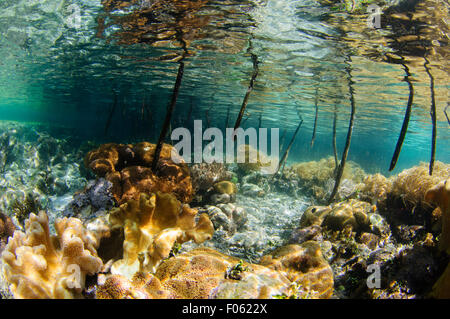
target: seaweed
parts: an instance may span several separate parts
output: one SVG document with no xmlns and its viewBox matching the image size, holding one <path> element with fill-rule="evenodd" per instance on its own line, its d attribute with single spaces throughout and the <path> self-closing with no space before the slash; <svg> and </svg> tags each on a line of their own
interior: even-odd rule
<svg viewBox="0 0 450 319">
<path fill-rule="evenodd" d="M 392 171 L 395 167 L 399 157 L 401 150 L 407 131 L 411 114 L 414 94 L 414 91 L 412 83 L 409 77 L 411 76 L 409 69 L 404 63 L 401 63 L 405 71 L 406 75 L 403 79 L 408 83 L 409 91 L 409 95 L 405 114 L 404 119 L 399 137 L 396 146 L 392 159 L 390 164 L 389 171 Z"/>
<path fill-rule="evenodd" d="M 338 158 L 337 149 L 336 138 L 337 120 L 337 107 L 335 103 L 334 108 L 333 129 L 332 140 L 333 151 L 335 163 L 335 170 L 337 170 L 338 164 Z"/>
<path fill-rule="evenodd" d="M 351 62 L 351 58 L 348 56 L 346 71 L 348 75 L 348 85 L 350 96 L 351 112 L 348 129 L 345 147 L 343 152 L 341 161 L 337 169 L 334 187 L 330 196 L 328 200 L 328 205 L 332 202 L 338 190 L 341 179 L 343 174 L 348 153 L 350 146 L 353 128 L 356 109 L 355 104 L 353 82 L 351 75 L 351 67 L 349 63 Z"/>
</svg>

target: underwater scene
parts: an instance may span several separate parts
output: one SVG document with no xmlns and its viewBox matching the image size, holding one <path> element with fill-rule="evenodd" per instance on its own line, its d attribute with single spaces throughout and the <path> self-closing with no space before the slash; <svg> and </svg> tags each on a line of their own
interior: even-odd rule
<svg viewBox="0 0 450 319">
<path fill-rule="evenodd" d="M 450 299 L 450 195 L 449 2 L 440 0 L 0 0 L 0 277 L 0 299 Z"/>
</svg>

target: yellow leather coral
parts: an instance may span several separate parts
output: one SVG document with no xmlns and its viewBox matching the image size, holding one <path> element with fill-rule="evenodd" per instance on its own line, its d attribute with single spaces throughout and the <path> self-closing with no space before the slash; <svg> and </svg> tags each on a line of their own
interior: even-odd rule
<svg viewBox="0 0 450 319">
<path fill-rule="evenodd" d="M 65 299 L 82 297 L 81 293 L 84 288 L 86 274 L 93 275 L 99 271 L 103 265 L 102 260 L 97 257 L 96 248 L 98 243 L 93 235 L 83 227 L 82 223 L 79 219 L 73 218 L 56 219 L 55 223 L 56 235 L 52 236 L 49 229 L 48 218 L 45 212 L 40 212 L 38 216 L 31 214 L 25 225 L 26 232 L 16 231 L 8 243 L 2 255 L 3 263 L 3 275 L 10 285 L 10 289 L 15 298 L 28 299 L 48 298 Z"/>
<path fill-rule="evenodd" d="M 142 193 L 138 201 L 131 200 L 110 212 L 109 218 L 112 228 L 123 227 L 125 238 L 123 246 L 123 258 L 113 263 L 111 270 L 112 274 L 120 274 L 130 278 L 138 271 L 149 272 L 154 272 L 155 268 L 163 259 L 168 257 L 172 248 L 175 243 L 183 243 L 193 239 L 198 244 L 211 238 L 214 231 L 213 225 L 206 214 L 202 214 L 196 223 L 197 210 L 191 208 L 187 205 L 182 205 L 173 194 L 157 192 L 156 194 L 147 195 Z"/>
</svg>

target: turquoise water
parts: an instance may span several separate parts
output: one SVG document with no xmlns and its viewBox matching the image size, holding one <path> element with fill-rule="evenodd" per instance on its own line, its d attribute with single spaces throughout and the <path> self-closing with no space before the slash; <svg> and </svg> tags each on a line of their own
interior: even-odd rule
<svg viewBox="0 0 450 319">
<path fill-rule="evenodd" d="M 358 162 L 367 172 L 382 172 L 386 174 L 401 128 L 409 93 L 402 66 L 367 58 L 342 39 L 350 36 L 331 23 L 334 10 L 315 1 L 270 1 L 210 1 L 193 13 L 194 17 L 184 30 L 191 54 L 185 58 L 185 70 L 172 124 L 172 128 L 192 125 L 193 119 L 199 119 L 213 127 L 225 128 L 225 121 L 229 112 L 229 128 L 234 125 L 253 71 L 250 53 L 259 57 L 259 73 L 249 99 L 242 127 L 260 127 L 260 117 L 262 127 L 280 128 L 280 136 L 286 130 L 286 145 L 298 123 L 300 114 L 304 121 L 289 156 L 289 162 L 319 159 L 333 154 L 331 143 L 333 116 L 337 112 L 337 142 L 340 153 L 344 146 L 350 111 L 347 66 L 351 67 L 351 79 L 354 83 L 356 115 L 349 159 Z M 129 142 L 140 140 L 156 142 L 175 81 L 178 63 L 161 61 L 161 57 L 182 52 L 176 41 L 157 42 L 157 47 L 145 43 L 123 44 L 118 36 L 125 27 L 112 18 L 145 8 L 145 0 L 140 6 L 106 13 L 100 1 L 49 1 L 2 1 L 0 18 L 1 26 L 0 50 L 3 58 L 0 65 L 0 119 L 37 122 L 66 127 L 86 139 Z M 423 68 L 410 66 L 415 91 L 410 124 L 398 163 L 393 173 L 430 159 L 432 125 L 430 114 L 430 80 Z M 437 116 L 436 159 L 447 163 L 450 158 L 449 127 L 443 112 L 448 103 L 448 82 L 446 68 L 432 63 L 430 67 L 434 73 Z M 168 28 L 175 23 L 170 10 L 155 19 L 154 25 Z M 75 26 L 68 8 L 72 3 L 80 7 L 80 26 Z M 318 107 L 317 131 L 314 146 L 310 147 L 315 115 L 315 99 Z M 99 31 L 101 17 L 106 17 L 106 27 Z M 365 31 L 382 34 L 393 31 L 386 29 Z M 117 103 L 106 131 L 106 127 L 115 99 Z M 207 18 L 206 22 L 196 24 L 195 17 Z M 387 46 L 381 46 L 380 52 L 390 51 Z M 191 111 L 190 124 L 186 122 Z"/>
</svg>

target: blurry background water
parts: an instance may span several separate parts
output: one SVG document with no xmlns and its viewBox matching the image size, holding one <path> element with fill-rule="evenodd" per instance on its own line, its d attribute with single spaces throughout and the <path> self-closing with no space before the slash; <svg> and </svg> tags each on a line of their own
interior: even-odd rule
<svg viewBox="0 0 450 319">
<path fill-rule="evenodd" d="M 304 122 L 290 153 L 289 161 L 315 160 L 333 154 L 332 143 L 333 117 L 337 113 L 337 149 L 343 151 L 350 113 L 349 81 L 353 82 L 356 116 L 349 159 L 357 162 L 368 172 L 381 172 L 386 174 L 401 128 L 409 93 L 404 66 L 398 62 L 403 58 L 411 73 L 410 79 L 414 89 L 411 120 L 399 161 L 393 173 L 430 159 L 432 124 L 430 114 L 431 97 L 430 78 L 424 66 L 427 56 L 429 70 L 433 77 L 437 119 L 437 160 L 450 162 L 450 131 L 444 111 L 448 104 L 448 24 L 448 3 L 444 1 L 424 1 L 431 12 L 420 11 L 416 5 L 412 26 L 413 32 L 422 34 L 424 53 L 409 50 L 415 39 L 399 39 L 399 24 L 390 22 L 405 19 L 401 14 L 383 15 L 380 30 L 366 25 L 368 0 L 348 2 L 301 0 L 200 0 L 196 1 L 42 0 L 2 0 L 0 7 L 0 119 L 44 123 L 49 126 L 62 127 L 67 133 L 101 142 L 146 140 L 156 142 L 172 92 L 180 59 L 184 53 L 185 71 L 171 127 L 191 126 L 194 119 L 202 119 L 205 127 L 233 127 L 253 72 L 252 55 L 257 57 L 259 72 L 242 123 L 244 128 L 261 126 L 279 128 L 287 143 L 302 117 Z M 317 131 L 314 145 L 310 146 L 317 106 Z M 421 1 L 408 1 L 398 7 L 402 10 Z M 360 8 L 348 8 L 347 3 L 358 4 Z M 397 5 L 396 1 L 384 1 L 384 5 Z"/>
</svg>

